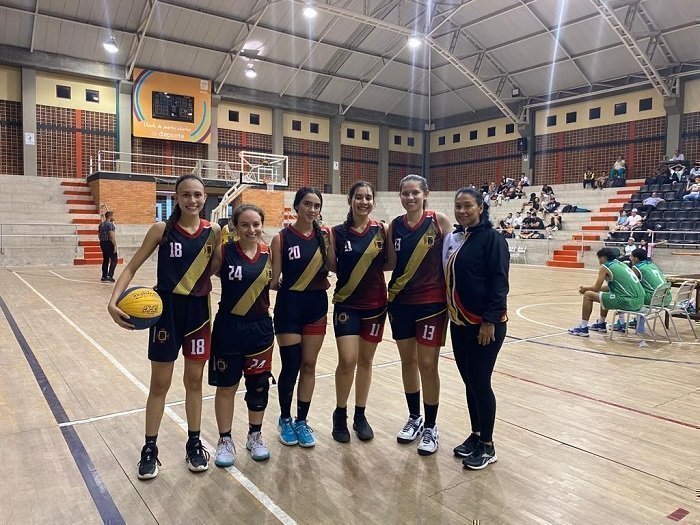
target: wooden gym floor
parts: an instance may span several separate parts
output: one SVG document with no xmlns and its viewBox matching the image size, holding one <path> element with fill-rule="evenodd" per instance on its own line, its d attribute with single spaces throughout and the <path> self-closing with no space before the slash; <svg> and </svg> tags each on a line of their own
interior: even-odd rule
<svg viewBox="0 0 700 525">
<path fill-rule="evenodd" d="M 463 470 L 450 451 L 469 433 L 464 388 L 447 344 L 440 363 L 442 390 L 438 420 L 441 448 L 434 457 L 418 457 L 415 445 L 398 445 L 394 436 L 407 418 L 397 352 L 388 326 L 375 358 L 374 376 L 367 414 L 377 436 L 372 442 L 341 445 L 330 438 L 331 414 L 335 404 L 333 375 L 337 359 L 331 326 L 319 359 L 317 384 L 309 418 L 318 442 L 314 449 L 286 448 L 276 440 L 277 396 L 273 386 L 263 430 L 273 457 L 263 464 L 253 462 L 245 450 L 246 410 L 239 392 L 233 430 L 238 452 L 236 467 L 227 471 L 213 466 L 198 476 L 187 471 L 184 460 L 186 429 L 180 359 L 159 436 L 161 471 L 156 479 L 145 483 L 136 478 L 149 373 L 145 332 L 126 332 L 112 323 L 105 310 L 112 286 L 99 282 L 99 267 L 0 268 L 0 296 L 5 303 L 0 318 L 0 445 L 4 466 L 0 484 L 0 523 L 275 523 L 382 523 L 579 524 L 595 522 L 617 524 L 700 523 L 700 345 L 696 342 L 639 348 L 634 341 L 617 338 L 611 342 L 598 333 L 585 340 L 564 333 L 580 319 L 579 285 L 594 280 L 594 272 L 515 265 L 511 271 L 509 335 L 499 357 L 493 380 L 498 402 L 495 438 L 499 462 L 480 472 Z M 213 389 L 205 385 L 202 433 L 207 443 L 214 446 L 218 437 L 213 408 Z M 133 283 L 153 285 L 155 267 L 142 268 Z M 685 341 L 692 341 L 688 326 L 678 322 Z"/>
</svg>

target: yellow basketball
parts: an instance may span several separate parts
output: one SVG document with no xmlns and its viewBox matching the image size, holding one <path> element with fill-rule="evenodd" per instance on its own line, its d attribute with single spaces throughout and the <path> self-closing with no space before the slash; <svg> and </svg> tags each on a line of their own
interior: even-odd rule
<svg viewBox="0 0 700 525">
<path fill-rule="evenodd" d="M 149 328 L 155 324 L 161 316 L 163 309 L 162 301 L 156 291 L 150 288 L 142 287 L 132 287 L 123 292 L 117 302 L 117 307 L 131 317 L 126 322 L 134 325 L 135 329 L 145 329 Z"/>
</svg>

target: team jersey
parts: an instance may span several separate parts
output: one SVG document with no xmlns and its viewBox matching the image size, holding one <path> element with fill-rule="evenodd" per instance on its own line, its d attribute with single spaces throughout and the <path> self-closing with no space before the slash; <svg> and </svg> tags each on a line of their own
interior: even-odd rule
<svg viewBox="0 0 700 525">
<path fill-rule="evenodd" d="M 644 291 L 639 279 L 632 270 L 625 264 L 616 259 L 603 264 L 608 274 L 608 285 L 610 292 L 615 294 L 624 299 L 628 298 L 634 300 L 643 300 L 644 296 Z"/>
<path fill-rule="evenodd" d="M 666 283 L 667 281 L 664 275 L 655 264 L 648 260 L 644 260 L 634 265 L 634 269 L 639 273 L 641 284 L 644 290 L 644 304 L 649 305 L 652 297 L 657 287 Z M 670 288 L 668 289 L 664 301 L 664 306 L 668 306 L 672 300 Z"/>
<path fill-rule="evenodd" d="M 386 241 L 384 228 L 381 223 L 374 221 L 369 221 L 363 232 L 358 232 L 341 224 L 333 228 L 337 263 L 337 281 L 332 303 L 341 303 L 346 306 L 361 309 L 373 309 L 385 306 L 387 301 L 387 292 L 383 269 L 386 258 Z"/>
<path fill-rule="evenodd" d="M 405 304 L 425 304 L 445 302 L 445 286 L 441 258 L 443 240 L 436 212 L 431 211 L 424 211 L 423 216 L 417 224 L 411 228 L 408 224 L 405 215 L 395 218 L 392 222 L 392 240 L 396 254 L 396 265 L 389 284 L 388 295 L 389 302 L 394 301 Z"/>
<path fill-rule="evenodd" d="M 216 245 L 216 235 L 210 223 L 201 218 L 198 230 L 192 234 L 185 231 L 177 224 L 169 231 L 165 242 L 159 246 L 158 253 L 157 278 L 157 290 L 181 295 L 206 296 L 211 290 L 211 261 Z"/>
<path fill-rule="evenodd" d="M 327 276 L 328 272 L 324 266 L 318 240 L 314 231 L 307 237 L 298 231 L 291 225 L 280 231 L 280 241 L 282 276 L 281 290 L 304 291 L 327 290 L 330 286 Z M 328 245 L 329 229 L 322 228 L 324 242 Z"/>
<path fill-rule="evenodd" d="M 270 305 L 269 292 L 272 274 L 269 247 L 259 242 L 256 255 L 251 259 L 241 249 L 238 241 L 228 243 L 223 246 L 222 265 L 219 274 L 221 281 L 221 300 L 219 304 L 220 311 L 228 312 L 236 316 L 253 319 L 269 316 L 269 309 Z"/>
</svg>

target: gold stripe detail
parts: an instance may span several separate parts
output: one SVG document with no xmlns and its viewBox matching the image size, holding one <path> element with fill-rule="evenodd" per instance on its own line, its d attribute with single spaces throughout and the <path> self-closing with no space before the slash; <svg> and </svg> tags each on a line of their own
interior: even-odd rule
<svg viewBox="0 0 700 525">
<path fill-rule="evenodd" d="M 437 234 L 433 223 L 426 230 L 419 240 L 406 266 L 402 275 L 398 277 L 388 291 L 388 301 L 391 302 L 397 294 L 401 292 L 413 277 L 432 246 L 427 243 L 426 237 L 431 235 L 436 236 Z"/>
<path fill-rule="evenodd" d="M 231 311 L 231 313 L 235 315 L 244 316 L 250 309 L 264 290 L 270 281 L 270 268 L 269 257 L 261 272 L 245 293 L 240 298 Z"/>
<path fill-rule="evenodd" d="M 207 319 L 207 320 L 195 329 L 190 332 L 185 334 L 185 338 L 186 337 L 194 333 L 195 333 L 201 329 L 206 325 L 210 323 L 210 319 Z"/>
<path fill-rule="evenodd" d="M 216 249 L 215 245 L 215 234 L 212 227 L 208 237 L 197 256 L 186 273 L 173 290 L 173 294 L 189 295 L 197 282 L 206 270 L 213 253 L 212 249 Z"/>
<path fill-rule="evenodd" d="M 459 313 L 456 307 L 453 292 L 454 287 L 453 282 L 454 266 L 457 254 L 461 248 L 461 246 L 451 254 L 448 260 L 446 267 L 445 277 L 447 302 L 448 313 L 452 321 L 459 325 L 464 325 L 460 318 Z"/>
<path fill-rule="evenodd" d="M 307 287 L 322 267 L 323 263 L 322 254 L 321 256 L 320 248 L 317 248 L 316 252 L 307 267 L 299 278 L 289 289 L 293 291 L 305 291 Z"/>
<path fill-rule="evenodd" d="M 378 230 L 367 248 L 358 261 L 350 275 L 346 283 L 333 297 L 333 303 L 343 302 L 349 298 L 356 289 L 360 282 L 366 274 L 374 259 L 382 250 L 377 245 L 377 241 L 382 239 L 381 230 Z"/>
</svg>

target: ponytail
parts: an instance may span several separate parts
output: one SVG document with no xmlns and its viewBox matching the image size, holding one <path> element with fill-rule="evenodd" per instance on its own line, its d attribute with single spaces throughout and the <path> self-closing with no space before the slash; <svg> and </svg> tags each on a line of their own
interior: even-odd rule
<svg viewBox="0 0 700 525">
<path fill-rule="evenodd" d="M 312 224 L 314 230 L 315 236 L 318 242 L 323 264 L 322 263 L 321 273 L 324 277 L 328 275 L 329 272 L 327 264 L 327 247 L 324 238 L 322 230 L 318 222 L 315 219 Z"/>
<path fill-rule="evenodd" d="M 162 237 L 158 246 L 162 246 L 166 244 L 168 235 L 180 218 L 182 214 L 181 210 L 178 204 L 175 204 L 173 210 L 167 220 L 165 224 L 165 228 Z"/>
</svg>

